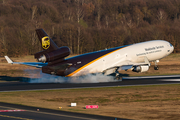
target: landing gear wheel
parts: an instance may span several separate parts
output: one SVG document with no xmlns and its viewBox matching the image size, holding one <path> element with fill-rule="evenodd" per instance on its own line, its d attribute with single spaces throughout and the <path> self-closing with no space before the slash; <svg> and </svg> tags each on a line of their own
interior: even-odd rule
<svg viewBox="0 0 180 120">
<path fill-rule="evenodd" d="M 117 75 L 113 78 L 118 81 L 122 81 L 122 76 L 119 74 L 115 74 Z"/>
<path fill-rule="evenodd" d="M 158 70 L 159 68 L 160 67 L 156 66 L 155 65 L 154 70 Z"/>
<path fill-rule="evenodd" d="M 159 70 L 159 66 L 158 68 L 157 64 L 159 61 L 160 60 L 156 60 L 155 63 L 154 70 Z"/>
</svg>

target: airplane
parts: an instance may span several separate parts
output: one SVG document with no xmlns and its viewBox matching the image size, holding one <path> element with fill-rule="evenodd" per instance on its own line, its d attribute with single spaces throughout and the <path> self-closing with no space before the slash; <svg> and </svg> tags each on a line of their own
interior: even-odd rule
<svg viewBox="0 0 180 120">
<path fill-rule="evenodd" d="M 59 76 L 70 77 L 81 76 L 89 74 L 95 74 L 100 73 L 104 75 L 110 75 L 115 74 L 115 79 L 120 80 L 122 77 L 120 73 L 121 70 L 126 70 L 130 69 L 134 72 L 147 72 L 150 66 L 150 62 L 154 62 L 155 63 L 154 70 L 158 70 L 159 69 L 157 64 L 159 60 L 167 56 L 171 53 L 173 52 L 174 48 L 172 44 L 164 40 L 154 40 L 128 45 L 113 48 L 92 52 L 83 54 L 68 58 L 64 58 L 70 55 L 70 51 L 69 47 L 65 46 L 61 47 L 58 47 L 54 42 L 47 34 L 43 29 L 36 29 L 36 32 L 40 42 L 43 49 L 44 50 L 34 54 L 34 56 L 37 60 L 39 62 L 14 62 L 7 56 L 5 56 L 6 59 L 8 63 L 15 64 L 22 64 L 31 66 L 39 68 L 41 68 L 43 73 L 45 73 Z"/>
</svg>

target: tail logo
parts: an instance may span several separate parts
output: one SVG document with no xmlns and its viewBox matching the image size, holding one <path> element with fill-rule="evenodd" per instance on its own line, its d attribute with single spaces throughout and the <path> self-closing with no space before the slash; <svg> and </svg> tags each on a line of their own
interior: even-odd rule
<svg viewBox="0 0 180 120">
<path fill-rule="evenodd" d="M 46 36 L 42 38 L 42 45 L 43 49 L 48 49 L 50 46 L 50 38 L 47 36 Z"/>
</svg>

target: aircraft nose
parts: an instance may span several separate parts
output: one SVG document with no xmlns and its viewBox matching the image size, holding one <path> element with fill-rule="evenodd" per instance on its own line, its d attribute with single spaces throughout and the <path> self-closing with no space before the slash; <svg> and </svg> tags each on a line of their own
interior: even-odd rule
<svg viewBox="0 0 180 120">
<path fill-rule="evenodd" d="M 172 51 L 174 51 L 174 45 L 172 48 Z"/>
<path fill-rule="evenodd" d="M 169 52 L 172 53 L 174 49 L 174 47 L 170 42 L 169 44 Z"/>
<path fill-rule="evenodd" d="M 171 52 L 175 51 L 174 50 L 174 46 L 171 46 Z"/>
</svg>

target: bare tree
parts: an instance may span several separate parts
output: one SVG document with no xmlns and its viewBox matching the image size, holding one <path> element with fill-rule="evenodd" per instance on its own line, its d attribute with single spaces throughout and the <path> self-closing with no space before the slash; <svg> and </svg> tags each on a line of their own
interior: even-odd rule
<svg viewBox="0 0 180 120">
<path fill-rule="evenodd" d="M 106 24 L 107 29 L 108 28 L 109 22 L 109 18 L 106 14 L 105 18 Z"/>
<path fill-rule="evenodd" d="M 4 47 L 0 49 L 4 49 L 3 50 L 4 55 L 7 55 L 8 50 L 7 47 L 7 43 L 5 37 L 4 28 L 2 26 L 1 31 L 1 36 L 0 34 L 1 38 L 2 47 Z"/>
<path fill-rule="evenodd" d="M 80 0 L 76 0 L 77 8 L 76 9 L 77 21 L 79 25 L 80 19 L 82 19 L 84 17 L 84 13 L 82 7 L 82 1 Z M 81 30 L 79 26 L 78 27 L 78 33 L 77 46 L 77 54 L 79 54 L 80 48 L 80 38 Z M 81 3 L 81 8 L 80 6 Z"/>
<path fill-rule="evenodd" d="M 32 20 L 34 20 L 36 12 L 37 12 L 37 6 L 35 5 L 31 8 L 32 10 Z"/>
<path fill-rule="evenodd" d="M 79 24 L 80 19 L 84 17 L 84 10 L 82 8 L 82 1 L 80 0 L 75 0 L 77 5 L 76 9 L 77 21 Z"/>
<path fill-rule="evenodd" d="M 163 11 L 165 10 L 159 10 L 157 14 L 157 17 L 161 24 L 163 22 L 167 19 L 167 16 L 165 12 Z"/>
<path fill-rule="evenodd" d="M 133 16 L 136 22 L 137 27 L 138 27 L 140 23 L 143 19 L 144 15 L 138 7 L 136 6 L 134 9 L 134 16 Z"/>
<path fill-rule="evenodd" d="M 101 8 L 102 0 L 96 0 L 97 13 L 98 17 L 97 16 L 97 21 L 100 22 L 101 14 Z"/>
<path fill-rule="evenodd" d="M 68 8 L 67 12 L 68 18 L 70 21 L 73 21 L 73 10 L 69 8 Z"/>
<path fill-rule="evenodd" d="M 7 0 L 2 0 L 2 3 L 5 4 L 6 2 L 5 1 Z"/>
</svg>

